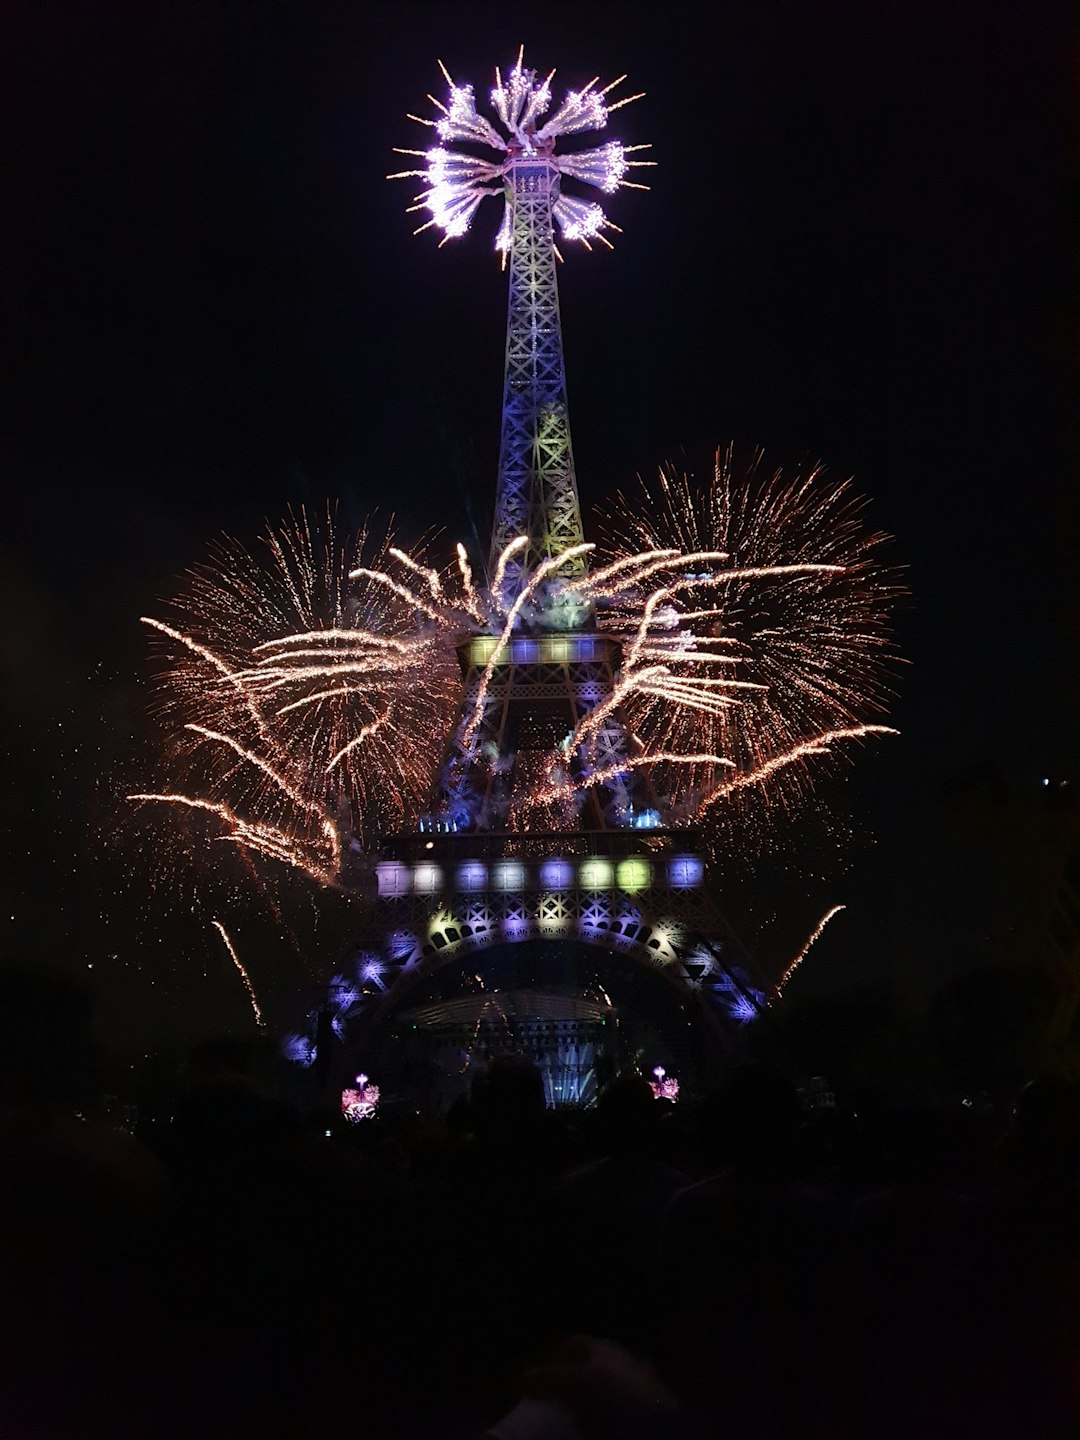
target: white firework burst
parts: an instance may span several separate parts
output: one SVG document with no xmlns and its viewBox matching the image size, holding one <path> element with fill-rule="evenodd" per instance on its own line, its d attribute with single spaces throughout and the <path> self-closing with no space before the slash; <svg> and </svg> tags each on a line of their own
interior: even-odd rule
<svg viewBox="0 0 1080 1440">
<path fill-rule="evenodd" d="M 587 150 L 556 154 L 556 142 L 562 137 L 605 128 L 610 113 L 642 96 L 637 94 L 614 100 L 608 97 L 627 78 L 623 75 L 600 90 L 598 77 L 578 90 L 569 90 L 551 117 L 543 119 L 551 107 L 553 71 L 542 79 L 536 71 L 524 68 L 523 47 L 505 80 L 497 67 L 490 102 L 496 124 L 478 111 L 472 84 L 455 82 L 440 60 L 440 68 L 449 88 L 448 103 L 427 96 L 441 114 L 436 120 L 414 115 L 407 117 L 436 131 L 441 143 L 428 150 L 399 149 L 395 152 L 423 159 L 423 167 L 397 172 L 387 178 L 420 178 L 425 183 L 410 210 L 427 212 L 429 217 L 415 233 L 431 228 L 442 231 L 442 242 L 465 234 L 485 198 L 503 196 L 506 206 L 495 240 L 496 249 L 505 254 L 510 244 L 510 200 L 503 179 L 513 161 L 529 155 L 548 159 L 563 176 L 609 194 L 623 187 L 648 189 L 626 178 L 630 168 L 653 165 L 653 161 L 628 158 L 650 145 L 627 146 L 617 139 Z M 603 230 L 617 230 L 598 202 L 559 193 L 552 210 L 563 239 L 588 243 L 593 238 L 607 243 Z M 458 141 L 497 152 L 498 159 L 486 158 L 451 146 Z"/>
</svg>

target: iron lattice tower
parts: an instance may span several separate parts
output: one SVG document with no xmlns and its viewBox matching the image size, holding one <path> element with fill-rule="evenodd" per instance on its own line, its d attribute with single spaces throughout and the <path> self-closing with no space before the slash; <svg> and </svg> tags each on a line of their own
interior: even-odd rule
<svg viewBox="0 0 1080 1440">
<path fill-rule="evenodd" d="M 587 787 L 585 806 L 524 807 L 542 772 L 583 717 L 613 695 L 621 659 L 620 643 L 597 628 L 592 604 L 574 588 L 589 575 L 570 433 L 556 269 L 556 222 L 566 239 L 600 239 L 608 222 L 601 209 L 560 193 L 565 174 L 614 190 L 628 164 L 617 141 L 597 151 L 555 157 L 554 136 L 606 122 L 605 92 L 572 92 L 551 122 L 538 126 L 546 89 L 519 63 L 491 97 L 512 139 L 506 143 L 476 111 L 471 88 L 454 86 L 439 133 L 497 146 L 505 155 L 497 164 L 432 150 L 424 175 L 430 184 L 420 201 L 448 236 L 462 233 L 483 197 L 502 191 L 507 207 L 497 244 L 509 257 L 509 297 L 499 466 L 488 585 L 503 616 L 528 595 L 509 639 L 497 631 L 469 635 L 458 648 L 463 684 L 461 709 L 429 813 L 416 833 L 388 838 L 376 867 L 382 916 L 336 985 L 339 1022 L 358 1014 L 357 1045 L 362 1053 L 385 1019 L 418 983 L 444 965 L 496 945 L 532 940 L 583 942 L 636 960 L 657 971 L 715 1032 L 730 1034 L 730 1022 L 753 1019 L 763 997 L 747 976 L 747 956 L 707 896 L 704 861 L 692 832 L 664 828 L 644 771 L 627 765 L 628 739 L 615 708 L 605 708 L 589 761 L 608 781 Z"/>
<path fill-rule="evenodd" d="M 509 295 L 500 456 L 489 569 L 494 578 L 507 549 L 521 536 L 528 543 L 504 565 L 498 585 L 500 606 L 508 609 L 544 561 L 567 558 L 549 571 L 554 584 L 540 593 L 503 654 L 496 636 L 470 638 L 460 649 L 464 683 L 462 711 L 435 799 L 434 818 L 454 831 L 500 831 L 517 827 L 524 797 L 534 789 L 542 767 L 586 714 L 610 694 L 619 662 L 619 643 L 596 631 L 591 607 L 574 596 L 573 581 L 588 573 L 570 430 L 552 218 L 559 191 L 559 174 L 547 153 L 512 152 L 505 178 L 510 219 Z M 625 765 L 627 738 L 614 712 L 602 724 L 597 739 L 597 764 L 622 776 L 610 784 L 591 788 L 585 810 L 548 813 L 544 828 L 608 830 L 632 824 L 635 796 Z M 481 718 L 475 729 L 469 724 L 482 691 Z M 494 675 L 484 676 L 494 655 L 497 661 Z"/>
<path fill-rule="evenodd" d="M 559 190 L 559 173 L 547 153 L 515 154 L 506 177 L 511 220 L 509 293 L 498 488 L 489 567 L 493 574 L 503 551 L 517 536 L 528 536 L 528 548 L 506 566 L 506 592 L 517 595 L 524 578 L 541 561 L 582 545 L 584 537 L 571 443 L 553 231 L 552 207 Z M 586 573 L 586 558 L 579 553 L 555 572 L 566 579 Z"/>
</svg>

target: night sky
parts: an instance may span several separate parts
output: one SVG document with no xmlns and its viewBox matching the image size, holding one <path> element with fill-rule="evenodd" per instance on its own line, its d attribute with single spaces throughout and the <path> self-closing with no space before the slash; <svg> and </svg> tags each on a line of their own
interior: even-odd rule
<svg viewBox="0 0 1080 1440">
<path fill-rule="evenodd" d="M 148 936 L 124 861 L 114 778 L 146 742 L 147 646 L 138 622 L 222 529 L 248 540 L 289 506 L 336 499 L 347 525 L 375 508 L 396 512 L 407 534 L 435 525 L 485 551 L 497 459 L 505 290 L 491 246 L 496 209 L 441 252 L 404 212 L 409 186 L 385 184 L 393 146 L 425 142 L 403 115 L 440 83 L 435 57 L 481 89 L 524 39 L 528 58 L 570 84 L 626 72 L 648 98 L 620 113 L 612 134 L 655 144 L 651 194 L 623 192 L 608 208 L 624 231 L 613 254 L 574 252 L 559 272 L 572 421 L 583 507 L 668 458 L 701 468 L 719 440 L 762 446 L 776 462 L 821 458 L 872 497 L 872 523 L 893 533 L 912 596 L 899 621 L 898 738 L 871 745 L 831 791 L 862 839 L 800 894 L 749 877 L 730 907 L 770 966 L 794 951 L 827 904 L 848 903 L 798 978 L 808 990 L 922 985 L 967 958 L 999 901 L 978 862 L 942 824 L 942 795 L 958 774 L 992 765 L 1018 794 L 1069 775 L 1075 516 L 1068 398 L 1070 25 L 1065 5 L 968 1 L 528 6 L 510 21 L 493 5 L 96 4 L 7 5 L 3 12 L 9 241 L 3 579 L 5 855 L 1 881 L 5 950 L 93 971 L 106 1032 L 132 1040 L 251 1025 L 243 990 L 218 948 L 176 959 L 189 934 L 166 914 Z"/>
</svg>

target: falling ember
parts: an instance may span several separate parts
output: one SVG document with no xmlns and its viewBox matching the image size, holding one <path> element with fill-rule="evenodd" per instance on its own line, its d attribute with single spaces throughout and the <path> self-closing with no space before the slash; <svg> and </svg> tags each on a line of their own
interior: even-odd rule
<svg viewBox="0 0 1080 1440">
<path fill-rule="evenodd" d="M 257 1026 L 261 1029 L 265 1029 L 265 1024 L 252 982 L 246 969 L 240 960 L 233 944 L 224 926 L 219 920 L 215 919 L 211 923 L 219 932 L 231 958 L 243 981 L 248 994 Z"/>
<path fill-rule="evenodd" d="M 847 907 L 842 904 L 838 904 L 829 909 L 821 918 L 809 936 L 801 949 L 784 971 L 776 985 L 773 998 L 780 999 L 789 980 L 802 963 L 811 948 L 832 918 Z"/>
</svg>

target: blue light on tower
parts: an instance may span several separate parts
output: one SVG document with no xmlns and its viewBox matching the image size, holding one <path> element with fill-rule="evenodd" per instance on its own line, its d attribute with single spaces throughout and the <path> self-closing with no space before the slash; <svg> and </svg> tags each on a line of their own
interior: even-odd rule
<svg viewBox="0 0 1080 1440">
<path fill-rule="evenodd" d="M 632 828 L 640 830 L 647 830 L 660 828 L 662 824 L 662 818 L 659 812 L 652 807 L 635 813 L 632 820 Z"/>
</svg>

